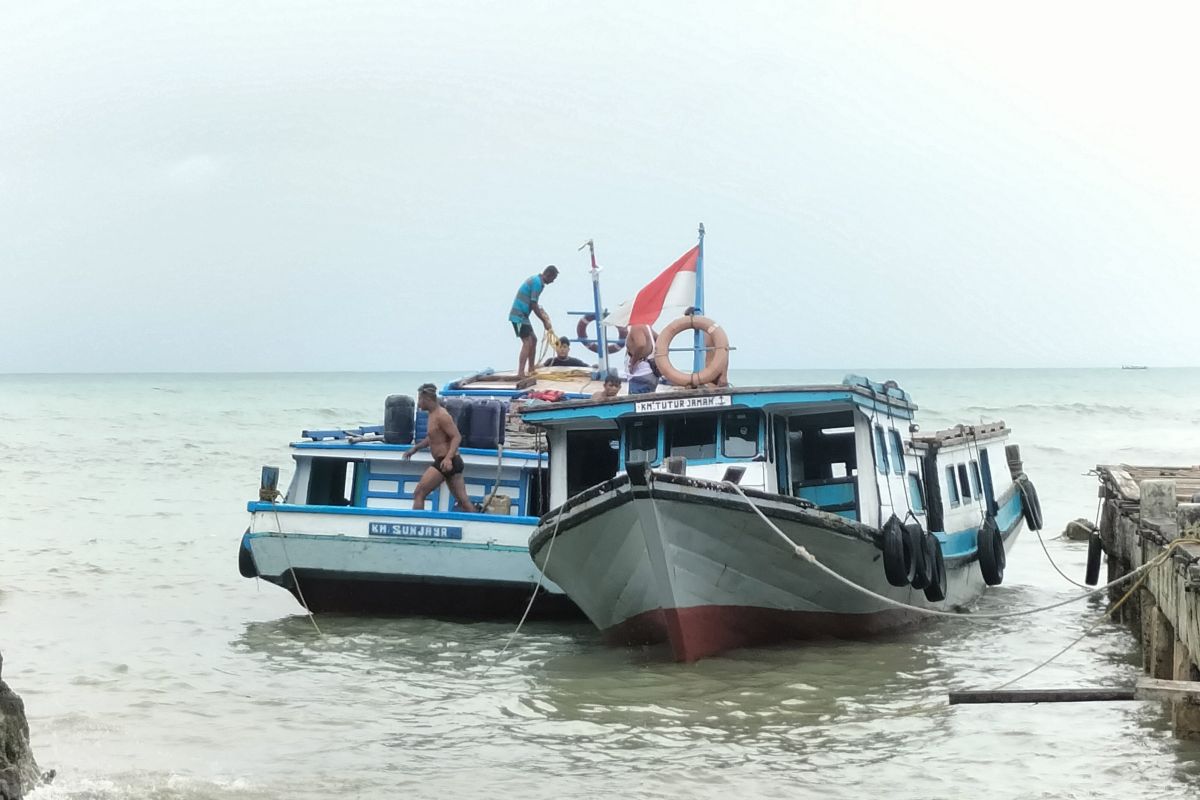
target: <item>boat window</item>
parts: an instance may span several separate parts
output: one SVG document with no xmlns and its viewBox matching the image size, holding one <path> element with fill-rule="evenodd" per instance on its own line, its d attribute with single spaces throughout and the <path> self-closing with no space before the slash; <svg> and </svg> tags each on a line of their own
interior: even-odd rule
<svg viewBox="0 0 1200 800">
<path fill-rule="evenodd" d="M 887 448 L 883 427 L 876 424 L 875 430 L 877 470 L 885 475 L 888 471 L 888 459 Z"/>
<path fill-rule="evenodd" d="M 957 464 L 957 471 L 961 493 L 964 498 L 969 499 L 973 496 L 971 490 L 968 479 L 967 469 L 965 464 Z"/>
<path fill-rule="evenodd" d="M 356 462 L 333 458 L 313 458 L 311 463 L 307 496 L 307 505 L 349 506 L 353 504 L 356 466 Z"/>
<path fill-rule="evenodd" d="M 566 464 L 567 474 L 567 495 L 571 496 L 614 477 L 618 470 L 619 442 L 617 430 L 614 428 L 598 430 L 572 430 L 567 432 Z"/>
<path fill-rule="evenodd" d="M 970 484 L 972 488 L 972 494 L 976 497 L 982 497 L 981 480 L 979 466 L 977 461 L 970 461 Z"/>
<path fill-rule="evenodd" d="M 682 456 L 690 460 L 711 459 L 716 457 L 716 440 L 717 416 L 712 414 L 703 415 L 671 416 L 666 419 L 666 452 L 671 456 Z"/>
<path fill-rule="evenodd" d="M 925 514 L 925 502 L 923 488 L 918 473 L 910 472 L 907 476 L 909 487 L 910 502 L 913 512 L 917 514 Z"/>
<path fill-rule="evenodd" d="M 951 507 L 960 505 L 960 498 L 956 480 L 954 465 L 945 467 L 946 486 L 949 500 Z"/>
<path fill-rule="evenodd" d="M 734 411 L 725 413 L 722 418 L 723 434 L 723 454 L 728 457 L 739 458 L 749 458 L 755 456 L 758 451 L 758 440 L 760 420 L 760 415 L 754 411 Z"/>
<path fill-rule="evenodd" d="M 790 478 L 794 487 L 814 481 L 851 477 L 857 474 L 855 433 L 852 412 L 833 412 L 790 416 L 787 420 L 786 441 L 776 441 L 776 446 L 784 450 L 775 457 L 788 458 Z"/>
<path fill-rule="evenodd" d="M 626 447 L 625 458 L 626 462 L 644 461 L 652 465 L 658 461 L 658 445 L 659 423 L 658 418 L 636 419 L 626 425 Z"/>
<path fill-rule="evenodd" d="M 895 474 L 900 475 L 904 473 L 903 443 L 899 431 L 893 428 L 890 431 L 891 457 L 892 465 Z"/>
</svg>

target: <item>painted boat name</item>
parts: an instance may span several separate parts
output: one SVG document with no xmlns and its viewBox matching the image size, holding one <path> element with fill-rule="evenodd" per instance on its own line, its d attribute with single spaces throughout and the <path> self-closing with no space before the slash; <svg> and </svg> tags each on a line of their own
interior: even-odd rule
<svg viewBox="0 0 1200 800">
<path fill-rule="evenodd" d="M 732 398 L 728 395 L 716 395 L 712 396 L 704 396 L 669 399 L 660 399 L 636 402 L 635 407 L 635 413 L 651 413 L 656 412 L 730 406 Z"/>
<path fill-rule="evenodd" d="M 397 536 L 401 537 L 462 540 L 462 527 L 418 524 L 371 522 L 369 526 L 369 535 Z"/>
</svg>

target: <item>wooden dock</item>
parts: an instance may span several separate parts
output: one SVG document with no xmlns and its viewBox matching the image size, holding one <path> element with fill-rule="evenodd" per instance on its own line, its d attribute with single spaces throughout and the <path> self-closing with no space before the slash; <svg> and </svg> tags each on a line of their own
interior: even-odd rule
<svg viewBox="0 0 1200 800">
<path fill-rule="evenodd" d="M 1142 644 L 1144 669 L 1151 679 L 1192 682 L 1200 680 L 1196 659 L 1200 651 L 1200 543 L 1173 543 L 1182 538 L 1200 537 L 1200 467 L 1151 467 L 1122 465 L 1097 465 L 1100 487 L 1101 509 L 1099 535 L 1108 562 L 1108 583 L 1156 559 L 1170 548 L 1169 558 L 1149 570 L 1135 597 L 1131 597 L 1119 608 L 1119 619 L 1131 625 Z M 1200 705 L 1191 694 L 1182 693 L 1171 704 L 1176 736 L 1200 740 Z M 1109 590 L 1114 602 L 1124 596 L 1135 582 L 1130 581 Z"/>
</svg>

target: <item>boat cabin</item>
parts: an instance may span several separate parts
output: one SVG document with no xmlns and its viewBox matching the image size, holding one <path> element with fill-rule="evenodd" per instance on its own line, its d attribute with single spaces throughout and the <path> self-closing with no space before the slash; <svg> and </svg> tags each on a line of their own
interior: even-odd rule
<svg viewBox="0 0 1200 800">
<path fill-rule="evenodd" d="M 978 454 L 955 450 L 953 482 L 941 466 L 946 454 L 930 438 L 913 440 L 915 406 L 908 394 L 893 383 L 881 384 L 851 375 L 841 385 L 680 391 L 622 398 L 607 402 L 577 402 L 531 405 L 522 410 L 525 421 L 546 430 L 550 455 L 550 506 L 555 507 L 577 493 L 620 474 L 630 462 L 644 462 L 654 469 L 712 481 L 730 480 L 745 488 L 806 499 L 819 509 L 876 527 L 894 513 L 903 518 L 911 513 L 933 530 L 946 530 L 943 510 L 964 509 L 985 500 L 984 484 L 992 485 Z M 932 504 L 939 516 L 926 519 Z M 937 503 L 926 500 L 932 490 Z"/>
</svg>

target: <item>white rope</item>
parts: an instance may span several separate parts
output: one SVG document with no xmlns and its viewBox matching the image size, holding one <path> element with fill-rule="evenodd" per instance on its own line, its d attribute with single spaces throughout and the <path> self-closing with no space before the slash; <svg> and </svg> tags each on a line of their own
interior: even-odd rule
<svg viewBox="0 0 1200 800">
<path fill-rule="evenodd" d="M 796 556 L 810 563 L 844 585 L 887 605 L 933 616 L 959 619 L 977 622 L 1026 616 L 1047 611 L 1082 600 L 1121 584 L 1153 568 L 1169 557 L 1169 551 L 1165 551 L 1153 560 L 1109 583 L 1086 592 L 1046 606 L 1010 612 L 981 614 L 948 612 L 911 605 L 879 594 L 857 584 L 823 564 L 804 547 L 796 544 L 771 521 L 752 500 L 748 498 L 737 484 L 725 481 L 735 492 L 739 494 L 772 531 L 784 541 Z"/>
<path fill-rule="evenodd" d="M 519 633 L 527 618 L 542 586 L 542 582 L 545 574 L 545 569 L 549 564 L 560 523 L 565 509 L 565 502 L 559 510 L 546 554 L 544 564 L 540 567 L 537 581 L 526 608 L 516 628 L 509 637 L 502 649 L 485 672 L 484 675 L 501 660 Z"/>
<path fill-rule="evenodd" d="M 283 553 L 297 591 L 298 598 L 305 610 L 311 623 L 318 634 L 324 636 L 317 623 L 314 616 L 305 599 L 297 576 L 292 565 L 287 549 L 286 536 L 283 532 L 276 504 L 277 500 L 274 496 L 271 501 L 278 532 L 280 536 L 280 542 Z"/>
</svg>

